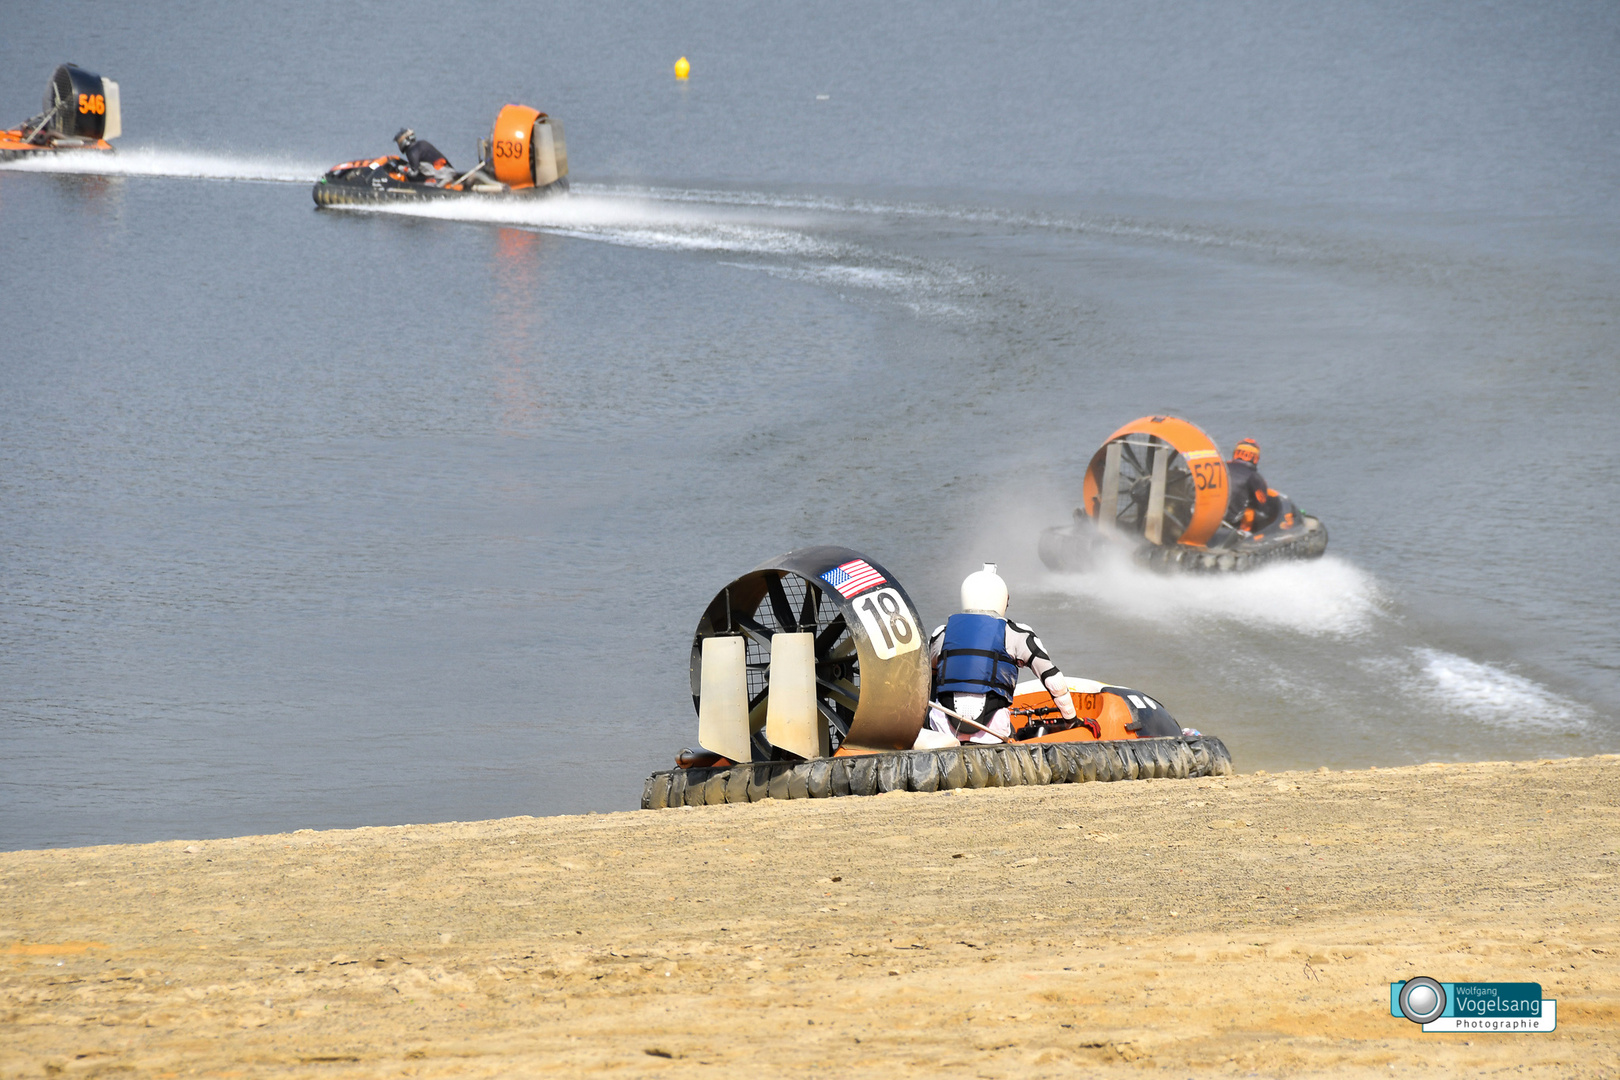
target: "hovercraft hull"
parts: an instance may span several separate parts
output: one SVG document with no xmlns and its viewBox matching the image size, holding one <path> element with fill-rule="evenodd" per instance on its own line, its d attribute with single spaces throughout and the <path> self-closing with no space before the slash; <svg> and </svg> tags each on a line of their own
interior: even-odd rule
<svg viewBox="0 0 1620 1080">
<path fill-rule="evenodd" d="M 1062 572 L 1085 572 L 1115 553 L 1122 552 L 1139 565 L 1167 573 L 1219 574 L 1250 571 L 1275 562 L 1316 559 L 1325 553 L 1329 532 L 1318 517 L 1301 514 L 1299 524 L 1293 529 L 1259 539 L 1238 541 L 1227 547 L 1149 544 L 1137 537 L 1104 534 L 1089 521 L 1045 529 L 1039 539 L 1039 557 L 1048 568 Z"/>
<path fill-rule="evenodd" d="M 1217 446 L 1204 431 L 1188 421 L 1167 415 L 1141 417 L 1116 430 L 1094 454 L 1084 474 L 1081 505 L 1075 509 L 1073 524 L 1048 528 L 1040 535 L 1038 550 L 1044 564 L 1055 571 L 1079 572 L 1123 556 L 1155 570 L 1206 573 L 1241 572 L 1278 561 L 1320 558 L 1329 538 L 1321 520 L 1302 511 L 1288 496 L 1268 488 L 1263 496 L 1242 495 L 1238 510 L 1254 497 L 1270 516 L 1258 522 L 1252 514 L 1234 515 L 1233 480 Z"/>
<path fill-rule="evenodd" d="M 515 189 L 484 185 L 461 188 L 389 180 L 379 184 L 368 180 L 348 180 L 323 177 L 313 185 L 313 200 L 318 207 L 396 204 L 473 197 L 504 200 L 509 199 L 529 200 L 567 193 L 569 185 L 566 176 L 546 186 Z"/>
<path fill-rule="evenodd" d="M 711 753 L 681 752 L 675 769 L 653 774 L 644 785 L 642 809 L 885 793 L 893 791 L 932 792 L 959 789 L 1147 779 L 1180 779 L 1233 774 L 1231 755 L 1221 740 L 1180 726 L 1157 700 L 1132 689 L 1072 677 L 1068 680 L 1078 721 L 1069 723 L 1055 716 L 1047 690 L 1037 681 L 1020 682 L 1011 701 L 1012 741 L 1001 743 L 969 742 L 950 748 L 874 751 L 845 745 L 830 757 L 734 763 Z"/>
<path fill-rule="evenodd" d="M 0 131 L 0 163 L 63 155 L 97 154 L 112 153 L 114 149 L 110 144 L 103 140 L 73 146 L 32 144 L 22 139 L 20 131 Z"/>
<path fill-rule="evenodd" d="M 56 68 L 47 84 L 43 102 L 44 111 L 13 129 L 0 129 L 0 163 L 10 162 L 63 153 L 111 152 L 110 140 L 118 138 L 122 132 L 119 86 L 115 81 L 72 64 L 63 64 Z"/>
<path fill-rule="evenodd" d="M 1228 750 L 1219 738 L 1199 735 L 1095 742 L 972 744 L 953 749 L 898 751 L 856 756 L 673 769 L 653 774 L 645 783 L 640 807 L 647 809 L 851 795 L 872 795 L 895 791 L 933 792 L 957 789 L 1233 775 L 1234 770 Z"/>
</svg>

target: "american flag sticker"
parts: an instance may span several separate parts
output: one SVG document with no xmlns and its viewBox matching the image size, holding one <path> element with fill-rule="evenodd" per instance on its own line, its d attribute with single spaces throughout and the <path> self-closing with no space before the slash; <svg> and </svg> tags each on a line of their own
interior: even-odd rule
<svg viewBox="0 0 1620 1080">
<path fill-rule="evenodd" d="M 886 583 L 886 579 L 876 570 L 862 559 L 854 559 L 823 573 L 819 576 L 847 599 L 874 587 Z"/>
</svg>

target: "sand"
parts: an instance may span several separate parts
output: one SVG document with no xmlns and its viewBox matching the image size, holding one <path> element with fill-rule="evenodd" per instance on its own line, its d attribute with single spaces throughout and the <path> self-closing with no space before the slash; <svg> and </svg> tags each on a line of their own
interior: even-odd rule
<svg viewBox="0 0 1620 1080">
<path fill-rule="evenodd" d="M 0 854 L 0 1076 L 84 1075 L 385 1077 L 711 1074 L 867 1076 L 1412 1075 L 1620 1075 L 1619 757 L 1583 759 L 1056 786 L 414 826 Z M 1388 982 L 1423 974 L 1444 980 L 1538 981 L 1558 1003 L 1558 1031 L 1539 1035 L 1433 1035 L 1388 1014 Z"/>
</svg>

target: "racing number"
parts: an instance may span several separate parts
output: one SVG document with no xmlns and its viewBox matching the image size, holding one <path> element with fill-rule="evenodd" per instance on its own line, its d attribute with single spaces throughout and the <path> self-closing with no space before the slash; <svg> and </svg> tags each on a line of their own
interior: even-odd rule
<svg viewBox="0 0 1620 1080">
<path fill-rule="evenodd" d="M 1223 486 L 1224 467 L 1220 463 L 1210 462 L 1199 462 L 1192 465 L 1197 490 L 1217 490 Z"/>
<path fill-rule="evenodd" d="M 856 603 L 857 612 L 880 659 L 886 660 L 918 648 L 920 644 L 920 635 L 909 619 L 905 606 L 897 592 L 885 587 L 864 597 Z"/>
<path fill-rule="evenodd" d="M 517 159 L 525 157 L 525 143 L 520 140 L 495 140 L 493 153 L 496 158 L 505 158 Z"/>
<path fill-rule="evenodd" d="M 80 93 L 78 97 L 78 111 L 82 114 L 105 114 L 106 108 L 104 95 L 98 94 L 90 94 Z"/>
</svg>

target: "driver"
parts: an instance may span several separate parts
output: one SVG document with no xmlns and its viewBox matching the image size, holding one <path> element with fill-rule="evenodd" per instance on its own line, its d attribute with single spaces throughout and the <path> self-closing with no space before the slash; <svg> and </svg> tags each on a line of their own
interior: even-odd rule
<svg viewBox="0 0 1620 1080">
<path fill-rule="evenodd" d="M 453 178 L 453 168 L 441 152 L 430 142 L 418 139 L 414 131 L 407 127 L 397 133 L 394 140 L 410 167 L 412 173 L 425 179 L 439 179 L 447 182 Z"/>
<path fill-rule="evenodd" d="M 1015 689 L 1019 667 L 1028 667 L 1042 682 L 1065 720 L 1075 721 L 1076 714 L 1068 683 L 1031 627 L 1005 619 L 1009 590 L 993 564 L 986 564 L 983 570 L 968 575 L 961 587 L 962 611 L 933 632 L 928 648 L 935 675 L 936 702 L 961 715 L 986 726 L 1005 740 L 1012 736 L 1009 708 Z M 971 726 L 958 725 L 937 708 L 929 709 L 928 726 L 935 731 L 976 742 L 993 742 L 996 738 Z"/>
<path fill-rule="evenodd" d="M 1255 439 L 1245 438 L 1236 445 L 1232 459 L 1226 463 L 1230 483 L 1228 508 L 1225 517 L 1226 524 L 1250 533 L 1260 533 L 1275 521 L 1281 506 L 1279 493 L 1270 488 L 1259 471 L 1260 449 Z"/>
</svg>

